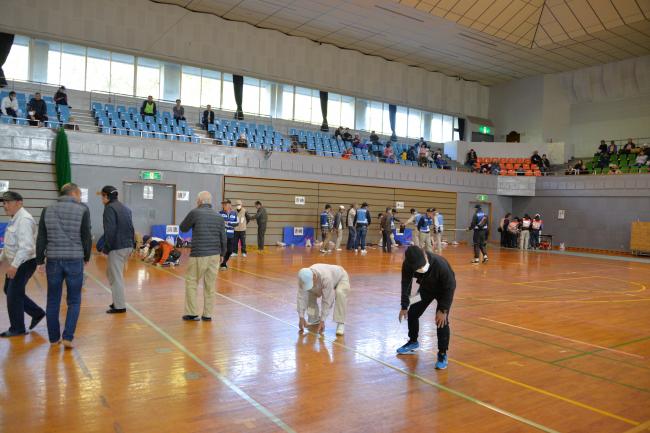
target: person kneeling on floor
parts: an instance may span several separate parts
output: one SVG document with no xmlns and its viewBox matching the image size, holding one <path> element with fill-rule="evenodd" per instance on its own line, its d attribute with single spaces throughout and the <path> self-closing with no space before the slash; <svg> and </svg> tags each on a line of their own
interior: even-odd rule
<svg viewBox="0 0 650 433">
<path fill-rule="evenodd" d="M 401 293 L 401 309 L 399 315 L 400 323 L 404 318 L 408 318 L 409 341 L 396 350 L 398 355 L 412 354 L 418 349 L 419 319 L 434 299 L 437 301 L 436 314 L 435 318 L 437 329 L 438 351 L 435 369 L 446 369 L 448 364 L 447 353 L 450 339 L 449 312 L 452 303 L 456 285 L 455 274 L 446 259 L 429 251 L 424 251 L 421 247 L 411 246 L 407 248 L 402 266 Z M 420 286 L 416 294 L 411 296 L 413 277 Z"/>
<path fill-rule="evenodd" d="M 156 246 L 151 248 L 154 249 L 154 264 L 158 266 L 177 266 L 180 262 L 181 252 L 177 250 L 174 246 L 174 241 L 170 239 L 166 241 L 154 244 Z"/>
<path fill-rule="evenodd" d="M 299 328 L 301 332 L 309 325 L 318 325 L 318 332 L 322 334 L 325 328 L 325 321 L 333 307 L 334 310 L 333 318 L 337 324 L 336 335 L 343 335 L 347 308 L 347 296 L 350 289 L 349 276 L 343 267 L 335 265 L 317 263 L 308 268 L 301 268 L 298 274 L 297 310 L 299 317 Z M 322 298 L 320 314 L 317 298 Z M 303 318 L 306 311 L 308 319 Z"/>
</svg>

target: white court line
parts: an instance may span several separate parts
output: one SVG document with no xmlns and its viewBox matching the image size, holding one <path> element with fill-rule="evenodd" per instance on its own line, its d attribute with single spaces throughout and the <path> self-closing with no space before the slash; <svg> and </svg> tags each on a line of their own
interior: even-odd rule
<svg viewBox="0 0 650 433">
<path fill-rule="evenodd" d="M 172 344 L 189 357 L 205 369 L 239 396 L 264 415 L 275 424 L 287 433 L 297 433 L 293 429 L 262 405 L 246 393 L 239 387 L 193 353 L 182 344 L 155 324 L 129 303 L 126 304 L 128 309 Z M 91 273 L 87 272 L 85 273 L 101 287 L 109 293 L 112 293 L 110 288 L 106 286 Z"/>
<path fill-rule="evenodd" d="M 561 336 L 544 332 L 531 329 L 494 320 L 483 317 L 479 319 L 523 330 L 543 335 L 560 339 L 576 343 L 593 347 L 603 350 L 617 353 L 628 356 L 634 357 L 640 359 L 646 359 L 643 356 L 613 349 L 606 347 L 590 343 Z"/>
</svg>

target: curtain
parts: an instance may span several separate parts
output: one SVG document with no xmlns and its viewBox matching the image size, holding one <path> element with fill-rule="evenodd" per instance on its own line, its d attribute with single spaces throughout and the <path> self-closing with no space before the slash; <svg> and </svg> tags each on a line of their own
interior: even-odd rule
<svg viewBox="0 0 650 433">
<path fill-rule="evenodd" d="M 243 91 L 243 84 L 244 80 L 243 76 L 239 75 L 233 75 L 233 84 L 235 101 L 237 106 L 237 109 L 234 117 L 238 120 L 243 120 L 244 116 L 242 107 Z"/>
<path fill-rule="evenodd" d="M 320 129 L 325 132 L 329 131 L 328 121 L 327 121 L 328 99 L 328 92 L 322 91 L 320 91 L 320 102 L 323 121 Z"/>
<path fill-rule="evenodd" d="M 65 130 L 61 127 L 59 129 L 55 139 L 55 167 L 57 187 L 60 190 L 63 185 L 71 182 L 71 168 L 69 151 L 68 140 Z"/>
<path fill-rule="evenodd" d="M 5 77 L 4 72 L 2 68 L 8 56 L 14 41 L 14 35 L 6 33 L 0 33 L 0 87 L 4 87 L 8 84 Z"/>
<path fill-rule="evenodd" d="M 391 137 L 391 141 L 395 142 L 397 141 L 397 137 L 395 132 L 396 130 L 396 116 L 397 106 L 392 104 L 389 104 L 389 118 L 390 126 L 392 133 Z"/>
<path fill-rule="evenodd" d="M 458 118 L 458 128 L 459 138 L 460 142 L 465 140 L 465 136 L 466 120 L 463 118 Z"/>
</svg>

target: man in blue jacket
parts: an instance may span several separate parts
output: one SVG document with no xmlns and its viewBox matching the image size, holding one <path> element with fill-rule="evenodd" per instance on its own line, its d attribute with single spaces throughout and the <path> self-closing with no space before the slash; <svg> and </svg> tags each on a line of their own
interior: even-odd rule
<svg viewBox="0 0 650 433">
<path fill-rule="evenodd" d="M 134 230 L 131 211 L 118 200 L 118 192 L 115 187 L 108 185 L 102 188 L 101 193 L 102 202 L 105 206 L 103 214 L 104 243 L 102 252 L 108 255 L 107 277 L 111 286 L 113 303 L 109 307 L 106 314 L 118 314 L 126 312 L 123 271 L 125 264 L 134 248 Z"/>
<path fill-rule="evenodd" d="M 225 199 L 222 203 L 222 210 L 218 212 L 224 220 L 227 239 L 226 247 L 226 251 L 221 262 L 220 271 L 225 271 L 228 269 L 227 264 L 234 250 L 234 230 L 238 223 L 237 213 L 232 209 L 231 200 Z"/>
</svg>

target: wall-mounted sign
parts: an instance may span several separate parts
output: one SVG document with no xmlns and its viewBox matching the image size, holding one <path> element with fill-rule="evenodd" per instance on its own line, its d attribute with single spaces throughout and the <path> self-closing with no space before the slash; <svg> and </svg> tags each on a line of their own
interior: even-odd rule
<svg viewBox="0 0 650 433">
<path fill-rule="evenodd" d="M 404 209 L 404 202 L 398 201 L 397 200 L 395 208 L 398 210 L 403 209 Z"/>
<path fill-rule="evenodd" d="M 565 218 L 565 210 L 558 210 L 558 220 L 564 220 Z"/>
<path fill-rule="evenodd" d="M 298 205 L 305 205 L 305 197 L 303 196 L 295 196 L 295 204 Z"/>
<path fill-rule="evenodd" d="M 294 236 L 303 236 L 304 234 L 304 228 L 302 227 L 294 227 Z"/>
<path fill-rule="evenodd" d="M 484 201 L 482 202 L 488 201 L 488 195 L 482 194 L 477 195 L 477 201 Z"/>
<path fill-rule="evenodd" d="M 141 171 L 140 174 L 140 178 L 143 180 L 148 180 L 161 181 L 162 179 L 162 172 L 156 171 Z"/>
<path fill-rule="evenodd" d="M 86 188 L 80 188 L 81 194 L 81 202 L 84 203 L 88 203 L 88 189 Z"/>
<path fill-rule="evenodd" d="M 491 129 L 487 126 L 481 125 L 478 129 L 480 133 L 485 134 L 489 134 L 491 133 Z"/>
<path fill-rule="evenodd" d="M 153 186 L 149 185 L 145 185 L 143 188 L 143 199 L 149 200 L 153 200 L 154 196 L 153 190 Z"/>
<path fill-rule="evenodd" d="M 179 226 L 177 225 L 167 225 L 166 228 L 166 235 L 178 235 L 179 233 Z"/>
<path fill-rule="evenodd" d="M 179 201 L 189 201 L 189 191 L 177 191 L 176 194 L 176 200 Z"/>
<path fill-rule="evenodd" d="M 1 180 L 0 183 L 0 192 L 5 192 L 9 190 L 9 181 L 3 180 Z"/>
</svg>

